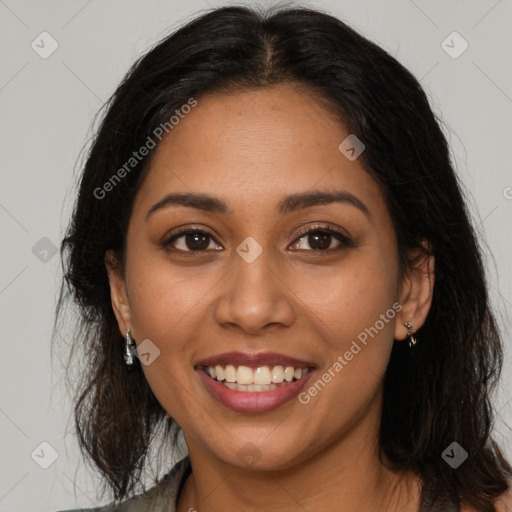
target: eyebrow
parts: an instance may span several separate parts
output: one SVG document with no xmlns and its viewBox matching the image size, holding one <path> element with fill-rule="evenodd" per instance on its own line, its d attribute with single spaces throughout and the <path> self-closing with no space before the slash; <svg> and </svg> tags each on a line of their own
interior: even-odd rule
<svg viewBox="0 0 512 512">
<path fill-rule="evenodd" d="M 282 215 L 303 209 L 315 206 L 336 203 L 343 203 L 352 205 L 370 217 L 370 211 L 363 202 L 351 193 L 339 190 L 327 191 L 314 190 L 302 193 L 296 193 L 285 197 L 279 201 L 276 208 L 276 212 Z M 227 202 L 222 199 L 207 194 L 199 193 L 172 193 L 167 195 L 151 207 L 146 216 L 146 221 L 155 211 L 171 206 L 182 206 L 194 208 L 210 213 L 231 214 L 232 211 Z"/>
</svg>

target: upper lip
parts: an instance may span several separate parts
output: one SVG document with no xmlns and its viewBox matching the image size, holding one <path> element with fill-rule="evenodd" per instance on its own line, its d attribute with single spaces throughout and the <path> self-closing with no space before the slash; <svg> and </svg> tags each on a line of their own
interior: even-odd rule
<svg viewBox="0 0 512 512">
<path fill-rule="evenodd" d="M 301 360 L 281 354 L 273 352 L 245 353 L 243 352 L 227 352 L 220 354 L 214 355 L 196 362 L 195 367 L 200 366 L 211 366 L 222 365 L 220 366 L 231 365 L 238 366 L 242 365 L 250 367 L 269 366 L 291 366 L 295 368 L 304 368 L 315 367 L 312 363 Z"/>
</svg>

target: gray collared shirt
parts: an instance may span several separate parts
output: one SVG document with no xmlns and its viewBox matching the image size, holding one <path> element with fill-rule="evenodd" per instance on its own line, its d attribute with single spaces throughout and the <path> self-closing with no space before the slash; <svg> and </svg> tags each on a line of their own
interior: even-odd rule
<svg viewBox="0 0 512 512">
<path fill-rule="evenodd" d="M 190 473 L 191 469 L 189 456 L 188 455 L 173 466 L 170 472 L 165 475 L 157 485 L 150 489 L 145 493 L 134 497 L 122 503 L 115 505 L 108 505 L 100 507 L 87 509 L 75 509 L 61 512 L 176 512 L 177 501 L 181 487 L 187 477 Z"/>
<path fill-rule="evenodd" d="M 120 504 L 100 507 L 92 509 L 76 509 L 61 512 L 176 512 L 177 501 L 182 486 L 186 478 L 191 473 L 190 459 L 188 455 L 173 466 L 170 472 L 165 475 L 159 483 L 144 494 L 134 497 Z M 423 488 L 421 503 L 419 512 L 459 512 L 457 505 L 441 500 L 433 499 L 432 494 Z"/>
</svg>

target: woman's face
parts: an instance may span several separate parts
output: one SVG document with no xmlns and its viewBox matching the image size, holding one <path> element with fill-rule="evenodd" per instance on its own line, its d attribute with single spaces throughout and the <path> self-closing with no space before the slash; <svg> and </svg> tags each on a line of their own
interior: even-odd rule
<svg viewBox="0 0 512 512">
<path fill-rule="evenodd" d="M 337 147 L 350 134 L 309 95 L 283 85 L 261 90 L 203 97 L 157 148 L 147 177 L 136 196 L 127 236 L 127 253 L 124 277 L 110 272 L 114 306 L 122 333 L 128 328 L 139 345 L 144 373 L 159 402 L 183 429 L 190 450 L 242 467 L 249 464 L 275 469 L 289 467 L 358 432 L 372 435 L 379 423 L 382 379 L 387 366 L 394 337 L 403 339 L 407 332 L 403 324 L 404 288 L 400 286 L 396 237 L 382 193 L 356 157 L 350 159 Z M 236 378 L 242 387 L 233 390 L 209 376 L 215 366 L 222 368 L 228 381 Z M 177 231 L 201 230 L 187 235 Z M 249 388 L 248 381 L 263 387 Z"/>
</svg>

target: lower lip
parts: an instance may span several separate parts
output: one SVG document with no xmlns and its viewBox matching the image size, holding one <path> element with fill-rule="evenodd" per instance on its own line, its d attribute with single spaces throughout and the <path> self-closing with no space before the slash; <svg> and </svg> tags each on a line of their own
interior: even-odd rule
<svg viewBox="0 0 512 512">
<path fill-rule="evenodd" d="M 300 379 L 272 390 L 263 392 L 246 392 L 233 390 L 225 386 L 212 378 L 199 368 L 197 371 L 204 384 L 210 393 L 222 404 L 235 412 L 248 413 L 259 413 L 273 410 L 283 405 L 288 402 L 299 394 L 311 376 L 312 371 L 310 371 Z"/>
</svg>

